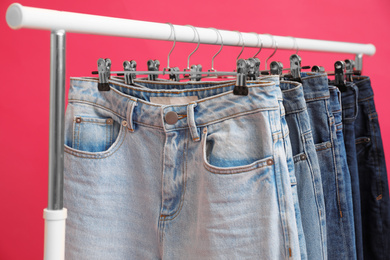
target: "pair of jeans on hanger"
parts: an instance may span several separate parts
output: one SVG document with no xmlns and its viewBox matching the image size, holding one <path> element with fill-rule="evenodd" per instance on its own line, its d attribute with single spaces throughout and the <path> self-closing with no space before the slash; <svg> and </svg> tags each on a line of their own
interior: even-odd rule
<svg viewBox="0 0 390 260">
<path fill-rule="evenodd" d="M 235 83 L 214 83 L 201 82 L 197 84 L 162 82 L 151 83 L 147 86 L 130 86 L 114 81 L 110 82 L 110 91 L 98 92 L 96 79 L 72 78 L 66 117 L 64 205 L 69 210 L 66 240 L 66 257 L 72 259 L 200 259 L 241 258 L 272 259 L 301 259 L 293 196 L 294 184 L 288 168 L 286 148 L 286 131 L 281 120 L 280 90 L 273 81 L 249 85 L 249 96 L 236 96 L 231 93 Z M 166 104 L 173 100 L 176 104 Z"/>
<path fill-rule="evenodd" d="M 390 254 L 390 207 L 387 174 L 382 141 L 377 114 L 373 98 L 374 96 L 370 78 L 365 76 L 353 77 L 353 82 L 347 82 L 347 89 L 342 94 L 343 117 L 344 127 L 344 137 L 348 158 L 348 164 L 351 175 L 354 206 L 354 211 L 356 240 L 358 259 L 387 259 Z"/>
</svg>

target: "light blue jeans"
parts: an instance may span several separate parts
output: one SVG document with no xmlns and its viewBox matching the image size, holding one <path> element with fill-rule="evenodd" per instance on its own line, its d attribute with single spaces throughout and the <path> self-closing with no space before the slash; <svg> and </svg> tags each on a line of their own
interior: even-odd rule
<svg viewBox="0 0 390 260">
<path fill-rule="evenodd" d="M 203 88 L 154 90 L 110 82 L 111 91 L 98 92 L 96 79 L 72 78 L 66 115 L 64 206 L 68 208 L 66 242 L 66 259 L 300 259 L 300 252 L 294 206 L 281 126 L 281 119 L 275 84 L 271 82 L 249 86 L 249 96 L 236 96 L 231 93 L 235 83 L 205 86 Z M 180 96 L 182 104 L 168 105 L 169 101 L 176 102 Z"/>
</svg>

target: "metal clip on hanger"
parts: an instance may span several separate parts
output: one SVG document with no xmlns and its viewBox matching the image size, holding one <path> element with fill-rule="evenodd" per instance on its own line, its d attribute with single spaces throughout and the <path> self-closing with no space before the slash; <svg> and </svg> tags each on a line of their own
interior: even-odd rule
<svg viewBox="0 0 390 260">
<path fill-rule="evenodd" d="M 270 67 L 270 71 L 271 75 L 282 75 L 283 68 L 283 64 L 282 63 L 277 61 L 273 61 L 272 63 L 271 61 Z"/>
<path fill-rule="evenodd" d="M 325 68 L 322 66 L 320 66 L 314 65 L 311 70 L 313 72 L 319 73 L 323 73 L 325 72 Z"/>
<path fill-rule="evenodd" d="M 344 61 L 336 61 L 334 65 L 335 71 L 335 78 L 334 85 L 338 87 L 341 92 L 344 92 L 346 89 L 346 78 L 345 71 L 346 65 Z"/>
<path fill-rule="evenodd" d="M 235 95 L 240 95 L 247 96 L 248 94 L 248 88 L 246 85 L 246 79 L 248 71 L 249 66 L 249 62 L 248 61 L 243 59 L 239 59 L 237 62 L 237 77 L 236 84 L 234 88 L 233 93 Z"/>
<path fill-rule="evenodd" d="M 249 65 L 247 80 L 255 80 L 259 77 L 260 73 L 260 59 L 256 57 L 261 50 L 263 45 L 263 43 L 258 34 L 253 32 L 257 37 L 258 41 L 258 42 L 257 46 L 261 40 L 261 45 L 259 50 L 258 51 L 253 57 L 248 59 Z"/>
<path fill-rule="evenodd" d="M 355 64 L 354 60 L 348 59 L 347 59 L 344 61 L 346 65 L 346 80 L 350 82 L 354 81 L 353 80 L 354 70 Z"/>
<path fill-rule="evenodd" d="M 136 72 L 136 68 L 137 64 L 136 61 L 132 60 L 129 62 L 130 61 L 125 61 L 123 62 L 124 72 L 124 79 L 126 84 L 133 84 L 136 77 L 137 76 L 133 73 L 130 72 Z"/>
<path fill-rule="evenodd" d="M 99 77 L 98 84 L 98 90 L 101 91 L 109 91 L 110 89 L 108 82 L 110 76 L 111 66 L 111 60 L 107 58 L 105 59 L 99 58 L 97 64 L 98 62 L 98 73 Z"/>
<path fill-rule="evenodd" d="M 252 58 L 254 59 L 255 63 L 255 76 L 256 78 L 260 77 L 260 67 L 261 63 L 260 59 L 256 57 L 261 51 L 263 47 L 263 41 L 260 37 L 260 35 L 256 33 L 253 34 L 257 34 L 256 35 L 258 39 L 258 42 L 260 42 L 260 47 L 258 51 Z"/>
<path fill-rule="evenodd" d="M 148 71 L 158 71 L 159 69 L 160 64 L 159 60 L 152 60 L 152 59 L 147 61 L 147 65 Z M 158 75 L 156 74 L 149 74 L 148 76 L 148 80 L 155 81 L 158 77 Z"/>
<path fill-rule="evenodd" d="M 296 46 L 296 53 L 290 56 L 290 70 L 292 78 L 291 80 L 299 82 L 302 82 L 301 77 L 301 67 L 302 69 L 301 62 L 302 60 L 300 56 L 298 55 L 299 49 L 296 39 L 297 38 L 291 37 L 294 41 L 294 45 Z"/>
</svg>

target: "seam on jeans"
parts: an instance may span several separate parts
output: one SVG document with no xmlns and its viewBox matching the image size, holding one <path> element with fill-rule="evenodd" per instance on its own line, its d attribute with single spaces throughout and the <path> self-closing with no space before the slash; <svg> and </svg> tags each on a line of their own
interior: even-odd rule
<svg viewBox="0 0 390 260">
<path fill-rule="evenodd" d="M 303 112 L 307 110 L 306 106 L 305 108 L 295 110 L 291 111 L 287 111 L 286 114 L 287 115 L 291 114 L 295 114 Z"/>
<path fill-rule="evenodd" d="M 330 97 L 330 95 L 324 95 L 326 96 L 322 96 L 313 98 L 308 98 L 304 99 L 306 100 L 306 102 L 318 100 L 329 99 Z"/>
<path fill-rule="evenodd" d="M 90 154 L 86 152 L 82 151 L 73 151 L 71 147 L 64 146 L 64 152 L 68 152 L 67 153 L 80 158 L 91 159 L 104 159 L 111 156 L 112 155 L 121 147 L 124 142 L 127 133 L 125 127 L 121 126 L 123 133 L 120 133 L 121 136 L 117 136 L 123 140 L 117 142 L 122 142 L 119 144 L 117 144 L 115 150 L 107 151 L 103 152 L 100 154 L 94 155 L 96 154 Z"/>
<path fill-rule="evenodd" d="M 355 144 L 369 143 L 370 142 L 370 138 L 368 137 L 361 137 L 356 139 L 355 140 Z"/>
<path fill-rule="evenodd" d="M 74 99 L 70 99 L 69 98 L 68 103 L 74 102 L 72 103 L 79 103 L 84 104 L 82 103 L 98 107 L 100 108 L 111 112 L 119 117 L 123 118 L 121 119 L 126 119 L 125 117 L 118 113 L 114 111 L 109 108 L 99 104 L 93 102 L 82 100 Z"/>
<path fill-rule="evenodd" d="M 360 99 L 358 99 L 358 103 L 363 102 L 369 101 L 373 99 L 374 97 L 374 95 L 371 95 L 371 96 Z"/>
<path fill-rule="evenodd" d="M 239 166 L 233 167 L 233 169 L 216 169 L 211 165 L 206 164 L 206 162 L 203 162 L 204 165 L 206 169 L 212 173 L 222 175 L 232 175 L 250 171 L 267 167 L 275 165 L 274 160 L 272 156 L 258 160 L 254 162 L 249 165 Z M 273 160 L 273 164 L 268 166 L 267 161 L 269 160 Z M 242 169 L 237 169 L 237 167 L 242 167 Z"/>
<path fill-rule="evenodd" d="M 165 221 L 174 220 L 179 214 L 184 204 L 184 198 L 186 190 L 187 182 L 187 168 L 188 148 L 188 144 L 189 140 L 188 133 L 190 131 L 186 131 L 186 138 L 187 142 L 185 144 L 185 164 L 184 169 L 185 169 L 183 177 L 183 190 L 181 195 L 179 207 L 176 211 L 169 215 L 162 215 L 164 216 L 162 220 L 161 218 L 161 221 Z"/>
<path fill-rule="evenodd" d="M 333 146 L 331 142 L 329 141 L 327 141 L 322 143 L 316 144 L 315 143 L 315 148 L 317 152 L 319 151 L 328 150 L 326 149 L 331 149 Z M 327 147 L 327 143 L 328 144 L 332 145 L 329 147 Z"/>
</svg>

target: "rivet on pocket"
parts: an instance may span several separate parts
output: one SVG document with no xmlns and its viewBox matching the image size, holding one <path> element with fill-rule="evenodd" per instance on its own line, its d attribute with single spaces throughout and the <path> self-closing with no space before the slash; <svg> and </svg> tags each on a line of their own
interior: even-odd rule
<svg viewBox="0 0 390 260">
<path fill-rule="evenodd" d="M 77 117 L 75 121 L 77 122 L 75 123 L 81 123 L 82 120 L 81 117 Z"/>
<path fill-rule="evenodd" d="M 110 118 L 106 120 L 106 124 L 110 124 L 109 125 L 113 124 L 113 119 Z"/>
<path fill-rule="evenodd" d="M 300 157 L 301 160 L 306 160 L 306 155 L 305 154 L 301 154 Z"/>
<path fill-rule="evenodd" d="M 207 128 L 204 128 L 203 131 L 204 134 L 207 134 Z"/>
<path fill-rule="evenodd" d="M 128 125 L 127 121 L 122 121 L 122 125 L 126 127 Z"/>
<path fill-rule="evenodd" d="M 267 165 L 273 165 L 274 163 L 275 162 L 271 159 L 268 159 L 267 161 Z"/>
</svg>

